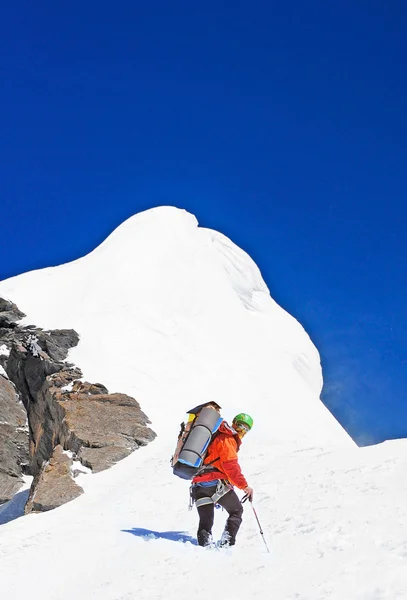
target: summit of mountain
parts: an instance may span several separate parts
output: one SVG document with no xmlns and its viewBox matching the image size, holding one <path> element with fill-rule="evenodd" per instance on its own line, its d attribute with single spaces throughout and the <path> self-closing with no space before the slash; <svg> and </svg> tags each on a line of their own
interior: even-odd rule
<svg viewBox="0 0 407 600">
<path fill-rule="evenodd" d="M 352 440 L 320 400 L 322 374 L 318 351 L 301 325 L 273 300 L 257 266 L 249 255 L 221 233 L 198 226 L 197 218 L 184 210 L 166 206 L 151 209 L 130 218 L 122 224 L 99 246 L 88 255 L 69 263 L 26 273 L 0 283 L 0 295 L 16 303 L 27 316 L 22 322 L 48 329 L 73 328 L 80 336 L 80 343 L 69 352 L 69 359 L 81 369 L 86 380 L 103 382 L 109 390 L 122 392 L 139 399 L 147 407 L 157 433 L 163 435 L 174 428 L 185 408 L 213 398 L 221 404 L 228 414 L 243 410 L 252 412 L 258 426 L 258 435 L 277 444 L 294 444 L 297 448 L 312 445 L 353 445 Z"/>
</svg>

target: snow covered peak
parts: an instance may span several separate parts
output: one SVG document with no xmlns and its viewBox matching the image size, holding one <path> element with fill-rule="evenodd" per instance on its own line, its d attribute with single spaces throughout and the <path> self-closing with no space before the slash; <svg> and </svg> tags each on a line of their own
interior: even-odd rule
<svg viewBox="0 0 407 600">
<path fill-rule="evenodd" d="M 88 255 L 71 263 L 24 274 L 0 283 L 0 295 L 15 302 L 27 315 L 26 321 L 45 328 L 75 328 L 81 338 L 79 346 L 71 351 L 69 359 L 82 368 L 86 380 L 103 382 L 111 391 L 121 391 L 137 398 L 153 420 L 153 427 L 158 434 L 173 439 L 175 430 L 186 408 L 212 398 L 222 405 L 224 417 L 231 419 L 234 413 L 244 411 L 253 415 L 257 439 L 268 443 L 300 447 L 353 444 L 350 438 L 320 401 L 322 377 L 318 353 L 302 326 L 272 300 L 258 268 L 248 255 L 220 233 L 199 227 L 196 218 L 187 212 L 173 207 L 158 207 L 133 216 L 116 229 L 101 245 Z"/>
<path fill-rule="evenodd" d="M 33 600 L 43 600 L 45 587 L 32 585 L 33 577 L 47 569 L 48 598 L 77 598 L 171 600 L 185 596 L 185 582 L 195 582 L 197 571 L 211 573 L 193 589 L 197 600 L 214 594 L 214 581 L 231 582 L 230 594 L 236 600 L 258 597 L 279 600 L 399 600 L 406 598 L 407 522 L 406 441 L 400 440 L 358 449 L 319 400 L 322 379 L 318 353 L 301 326 L 272 300 L 259 271 L 248 255 L 219 233 L 197 227 L 196 219 L 184 211 L 164 206 L 126 220 L 97 250 L 73 263 L 26 274 L 0 283 L 0 294 L 14 301 L 28 316 L 26 320 L 46 328 L 75 327 L 82 339 L 68 357 L 84 370 L 85 378 L 137 398 L 152 420 L 157 439 L 104 472 L 81 480 L 87 493 L 55 510 L 6 522 L 21 513 L 21 494 L 8 506 L 0 507 L 0 580 L 9 600 L 28 596 Z M 237 544 L 233 549 L 208 551 L 194 546 L 198 514 L 188 511 L 188 483 L 173 476 L 169 462 L 184 411 L 203 400 L 217 400 L 226 419 L 243 410 L 254 416 L 254 428 L 245 438 L 238 458 L 246 478 L 254 489 L 256 510 L 271 553 L 266 555 L 253 509 L 247 501 Z M 220 538 L 226 516 L 215 510 L 214 537 Z M 21 565 L 28 565 L 28 576 L 22 582 Z M 68 567 L 74 555 L 76 567 L 74 577 Z"/>
</svg>

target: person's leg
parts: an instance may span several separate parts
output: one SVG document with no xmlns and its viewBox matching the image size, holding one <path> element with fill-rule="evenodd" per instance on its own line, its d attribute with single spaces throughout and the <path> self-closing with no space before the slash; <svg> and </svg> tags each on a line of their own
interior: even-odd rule
<svg viewBox="0 0 407 600">
<path fill-rule="evenodd" d="M 199 546 L 208 546 L 212 541 L 212 530 L 214 519 L 214 505 L 212 501 L 210 501 L 206 504 L 200 504 L 199 500 L 210 498 L 216 492 L 216 486 L 207 487 L 197 486 L 194 491 L 194 498 L 197 503 L 197 508 L 199 516 L 199 522 L 197 534 L 197 538 Z"/>
<path fill-rule="evenodd" d="M 206 546 L 212 544 L 212 528 L 214 520 L 214 507 L 213 503 L 198 507 L 198 512 L 200 519 L 197 534 L 197 538 L 199 546 Z"/>
<path fill-rule="evenodd" d="M 243 507 L 237 495 L 234 490 L 230 491 L 217 502 L 228 512 L 229 516 L 226 522 L 224 531 L 222 536 L 221 545 L 234 545 L 236 541 L 236 536 L 242 521 Z"/>
</svg>

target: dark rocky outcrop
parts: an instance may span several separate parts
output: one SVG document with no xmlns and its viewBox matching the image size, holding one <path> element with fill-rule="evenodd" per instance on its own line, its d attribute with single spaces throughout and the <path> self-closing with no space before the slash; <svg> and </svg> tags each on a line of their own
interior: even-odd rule
<svg viewBox="0 0 407 600">
<path fill-rule="evenodd" d="M 13 303 L 0 298 L 0 504 L 10 500 L 22 485 L 23 481 L 22 476 L 28 467 L 29 460 L 28 451 L 28 439 L 27 416 L 16 390 L 12 383 L 8 380 L 6 369 L 11 346 L 17 326 L 16 322 L 25 316 Z"/>
<path fill-rule="evenodd" d="M 16 322 L 20 320 L 27 315 L 21 312 L 15 304 L 0 297 L 0 328 L 12 328 L 16 327 Z"/>
<path fill-rule="evenodd" d="M 24 408 L 19 401 L 13 385 L 4 377 L 0 375 L 0 504 L 5 502 L 12 498 L 21 486 L 23 482 L 22 477 L 25 468 L 27 468 L 29 459 L 28 454 L 28 430 L 26 426 L 27 417 Z"/>
<path fill-rule="evenodd" d="M 34 336 L 32 328 L 21 342 L 18 338 L 12 345 L 7 365 L 7 374 L 18 390 L 28 416 L 29 435 L 30 473 L 35 477 L 45 462 L 51 458 L 54 448 L 60 443 L 62 422 L 64 418 L 64 412 L 54 400 L 49 388 L 54 387 L 47 378 L 61 371 L 65 371 L 66 375 L 62 382 L 69 382 L 82 375 L 79 369 L 75 369 L 72 365 L 55 360 L 43 350 L 41 346 L 55 347 L 55 341 L 46 343 L 44 341 L 47 337 L 52 338 L 54 332 L 36 331 Z M 60 334 L 58 330 L 57 335 L 59 340 Z"/>
<path fill-rule="evenodd" d="M 71 451 L 76 459 L 96 472 L 107 468 L 155 438 L 155 433 L 147 426 L 150 422 L 135 399 L 120 393 L 110 393 L 103 384 L 83 382 L 81 370 L 65 360 L 69 349 L 78 344 L 79 336 L 74 330 L 57 330 L 45 331 L 33 326 L 23 327 L 14 322 L 24 316 L 14 304 L 0 299 L 0 345 L 3 349 L 0 362 L 10 379 L 9 386 L 13 383 L 25 408 L 28 417 L 30 465 L 29 472 L 34 478 L 26 510 L 48 510 L 72 499 L 83 492 L 72 478 L 71 467 L 72 461 L 64 451 Z M 12 439 L 17 440 L 16 430 L 10 433 Z"/>
</svg>

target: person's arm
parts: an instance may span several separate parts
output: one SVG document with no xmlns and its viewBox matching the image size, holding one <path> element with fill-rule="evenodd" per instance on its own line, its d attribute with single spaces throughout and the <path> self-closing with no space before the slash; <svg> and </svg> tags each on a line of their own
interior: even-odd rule
<svg viewBox="0 0 407 600">
<path fill-rule="evenodd" d="M 224 472 L 228 479 L 232 484 L 240 489 L 244 490 L 249 487 L 238 462 L 236 441 L 232 438 L 226 438 L 224 441 L 220 459 L 221 470 Z"/>
</svg>

